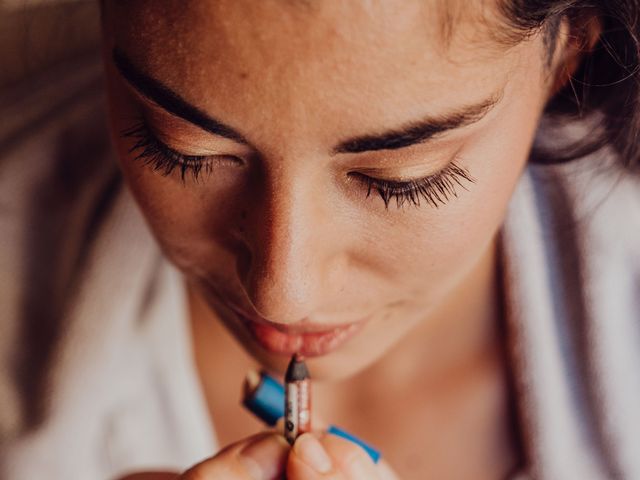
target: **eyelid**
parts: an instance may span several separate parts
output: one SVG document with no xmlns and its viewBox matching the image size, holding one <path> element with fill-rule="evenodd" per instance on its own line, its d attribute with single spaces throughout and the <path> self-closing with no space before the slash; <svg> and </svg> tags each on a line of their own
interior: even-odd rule
<svg viewBox="0 0 640 480">
<path fill-rule="evenodd" d="M 180 139 L 169 136 L 160 132 L 154 131 L 152 127 L 149 127 L 151 136 L 152 134 L 158 142 L 162 143 L 165 147 L 170 149 L 179 154 L 192 157 L 200 157 L 207 158 L 205 157 L 228 155 L 219 151 L 208 150 L 189 146 L 186 146 L 186 143 Z"/>
<path fill-rule="evenodd" d="M 449 164 L 453 157 L 451 157 L 444 165 L 443 167 L 437 168 L 432 167 L 427 169 L 424 164 L 417 166 L 415 174 L 406 172 L 406 167 L 401 174 L 387 173 L 383 173 L 380 169 L 372 168 L 366 168 L 354 169 L 354 170 L 371 178 L 393 182 L 399 183 L 411 181 L 435 175 L 442 171 Z"/>
<path fill-rule="evenodd" d="M 253 155 L 249 145 L 241 144 L 234 140 L 207 130 L 184 118 L 171 112 L 151 98 L 147 96 L 130 83 L 119 71 L 118 77 L 125 89 L 131 96 L 136 105 L 140 111 L 139 113 L 145 120 L 147 126 L 151 127 L 157 123 L 168 124 L 166 130 L 175 131 L 194 132 L 190 134 L 202 135 L 202 139 L 209 139 L 222 146 L 225 151 L 229 150 L 231 156 L 238 156 Z M 154 128 L 150 128 L 156 137 L 159 136 Z"/>
<path fill-rule="evenodd" d="M 384 163 L 385 159 L 389 163 L 373 166 L 369 165 L 356 168 L 352 168 L 349 170 L 359 172 L 374 179 L 397 182 L 399 183 L 413 181 L 436 175 L 451 165 L 461 153 L 466 145 L 461 143 L 457 141 L 450 148 L 442 148 L 435 152 L 431 153 L 425 153 L 419 150 L 413 152 L 409 155 L 396 158 L 390 157 L 381 158 L 376 161 Z M 389 162 L 393 159 L 393 163 Z"/>
<path fill-rule="evenodd" d="M 145 118 L 143 121 L 150 136 L 153 137 L 153 140 L 161 145 L 168 150 L 180 155 L 187 157 L 202 157 L 203 160 L 212 156 L 219 156 L 223 154 L 216 152 L 197 152 L 188 150 L 175 145 L 181 141 L 168 138 L 168 136 L 154 129 L 152 125 Z"/>
<path fill-rule="evenodd" d="M 385 176 L 380 176 L 364 173 L 360 170 L 351 172 L 350 175 L 360 176 L 372 180 L 394 185 L 400 188 L 412 183 L 422 181 L 429 178 L 434 178 L 444 172 L 449 165 L 445 165 L 444 167 L 433 172 L 421 175 L 401 177 Z"/>
<path fill-rule="evenodd" d="M 150 111 L 146 106 L 140 105 L 141 111 L 136 121 L 144 123 L 149 135 L 153 136 L 155 140 L 162 144 L 167 148 L 177 153 L 185 156 L 206 158 L 215 156 L 245 158 L 250 154 L 246 149 L 234 142 L 202 130 L 187 123 L 178 117 L 173 116 L 157 106 L 157 111 Z M 196 137 L 199 139 L 188 142 L 183 140 L 180 136 L 189 137 Z M 165 123 L 169 117 L 171 123 L 167 126 L 160 127 L 156 125 Z M 207 148 L 197 146 L 197 144 L 211 145 Z"/>
</svg>

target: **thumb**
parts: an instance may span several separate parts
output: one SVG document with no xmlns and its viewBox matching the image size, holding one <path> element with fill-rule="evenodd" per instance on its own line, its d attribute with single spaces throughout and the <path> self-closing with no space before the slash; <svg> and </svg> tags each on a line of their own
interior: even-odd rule
<svg viewBox="0 0 640 480">
<path fill-rule="evenodd" d="M 214 456 L 190 468 L 180 476 L 178 480 L 216 480 L 224 478 L 230 480 L 273 480 L 279 478 L 283 472 L 289 450 L 289 445 L 282 435 L 271 432 L 263 432 L 238 443 L 230 445 Z"/>
<path fill-rule="evenodd" d="M 398 476 L 383 458 L 376 465 L 362 447 L 341 437 L 327 433 L 318 435 L 306 433 L 297 438 L 289 454 L 286 469 L 288 480 L 398 480 Z"/>
<path fill-rule="evenodd" d="M 296 439 L 288 458 L 287 469 L 287 479 L 292 480 L 377 480 L 382 479 L 379 466 L 374 463 L 362 447 L 340 437 L 330 434 L 324 434 L 317 438 L 315 434 L 305 433 Z"/>
</svg>

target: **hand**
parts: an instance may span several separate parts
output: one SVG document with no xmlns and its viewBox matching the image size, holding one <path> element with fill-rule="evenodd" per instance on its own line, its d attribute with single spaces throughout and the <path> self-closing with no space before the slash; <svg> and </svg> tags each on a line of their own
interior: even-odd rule
<svg viewBox="0 0 640 480">
<path fill-rule="evenodd" d="M 291 449 L 282 434 L 268 431 L 250 437 L 228 446 L 215 455 L 190 468 L 181 475 L 174 473 L 141 473 L 125 477 L 122 480 L 279 480 L 286 473 L 287 480 L 397 480 L 396 476 L 383 459 L 376 465 L 361 447 L 345 439 L 326 433 L 307 433 L 299 437 Z"/>
<path fill-rule="evenodd" d="M 215 456 L 191 468 L 181 476 L 178 480 L 279 480 L 286 471 L 286 480 L 397 480 L 396 476 L 383 459 L 376 465 L 361 447 L 347 440 L 325 432 L 304 434 L 298 438 L 291 449 L 280 433 L 272 433 L 266 432 L 229 446 Z"/>
<path fill-rule="evenodd" d="M 119 480 L 207 480 L 211 479 L 220 480 L 232 480 L 277 479 L 281 478 L 284 471 L 290 446 L 281 434 L 269 431 L 257 434 L 225 447 L 214 456 L 206 459 L 190 468 L 182 474 L 165 472 L 142 472 L 126 476 Z"/>
</svg>

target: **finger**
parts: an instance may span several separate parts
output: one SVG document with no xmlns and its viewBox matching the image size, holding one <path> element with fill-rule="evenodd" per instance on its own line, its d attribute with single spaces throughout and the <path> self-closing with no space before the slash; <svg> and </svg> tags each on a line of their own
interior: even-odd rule
<svg viewBox="0 0 640 480">
<path fill-rule="evenodd" d="M 232 480 L 274 480 L 280 478 L 283 474 L 289 449 L 289 445 L 282 435 L 272 432 L 263 432 L 238 443 L 230 445 L 214 456 L 192 467 L 180 476 L 179 480 L 217 480 L 222 478 Z"/>
<path fill-rule="evenodd" d="M 378 468 L 362 448 L 345 439 L 332 435 L 323 435 L 318 438 L 315 434 L 307 433 L 298 437 L 289 455 L 286 470 L 288 480 L 318 480 L 322 479 L 341 480 L 376 480 L 380 479 Z"/>
<path fill-rule="evenodd" d="M 319 441 L 314 434 L 306 433 L 297 438 L 289 455 L 286 468 L 287 476 L 287 480 L 310 480 L 330 478 L 340 478 L 337 473 L 332 460 L 325 448 Z"/>
</svg>

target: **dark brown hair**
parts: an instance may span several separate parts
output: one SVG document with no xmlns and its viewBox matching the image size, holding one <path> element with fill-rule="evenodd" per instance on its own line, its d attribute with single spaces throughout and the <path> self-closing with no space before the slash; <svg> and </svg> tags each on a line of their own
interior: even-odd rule
<svg viewBox="0 0 640 480">
<path fill-rule="evenodd" d="M 563 162 L 596 152 L 608 146 L 612 147 L 618 154 L 623 165 L 631 171 L 640 172 L 640 112 L 638 105 L 640 98 L 640 86 L 638 70 L 640 66 L 640 1 L 608 0 L 597 1 L 581 0 L 501 0 L 500 8 L 508 23 L 508 28 L 516 34 L 527 35 L 540 29 L 546 29 L 549 48 L 553 48 L 560 23 L 565 18 L 574 29 L 571 34 L 580 35 L 579 29 L 586 19 L 597 17 L 603 29 L 596 45 L 584 58 L 569 82 L 547 103 L 544 116 L 560 124 L 596 118 L 588 135 L 552 152 L 546 152 L 542 155 L 532 155 L 532 159 L 547 163 Z"/>
</svg>

